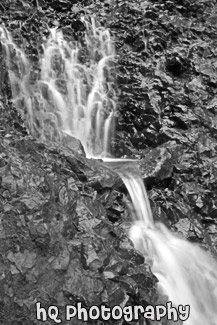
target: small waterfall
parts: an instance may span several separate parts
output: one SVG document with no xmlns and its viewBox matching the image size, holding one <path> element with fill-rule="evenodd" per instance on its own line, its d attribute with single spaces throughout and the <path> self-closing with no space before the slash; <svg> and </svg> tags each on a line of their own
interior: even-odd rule
<svg viewBox="0 0 217 325">
<path fill-rule="evenodd" d="M 61 141 L 62 137 L 67 134 L 79 139 L 83 145 L 88 157 L 107 156 L 109 153 L 109 141 L 114 121 L 114 113 L 116 109 L 115 90 L 115 70 L 113 62 L 115 53 L 114 47 L 108 30 L 102 27 L 97 27 L 94 18 L 88 20 L 81 18 L 86 30 L 80 42 L 73 39 L 65 39 L 62 31 L 57 28 L 51 28 L 49 37 L 43 45 L 43 53 L 40 57 L 37 70 L 33 67 L 23 51 L 16 46 L 12 39 L 11 35 L 4 26 L 0 28 L 0 40 L 4 48 L 11 86 L 13 101 L 21 113 L 25 115 L 31 134 L 44 140 Z"/>
<path fill-rule="evenodd" d="M 66 134 L 71 135 L 81 140 L 88 157 L 107 156 L 109 151 L 109 142 L 116 108 L 114 67 L 112 62 L 115 54 L 114 47 L 108 30 L 97 26 L 94 19 L 87 20 L 83 18 L 82 21 L 85 27 L 84 37 L 80 42 L 64 38 L 62 31 L 55 28 L 50 29 L 50 35 L 43 47 L 43 53 L 39 59 L 38 70 L 33 68 L 23 51 L 16 46 L 10 34 L 3 25 L 0 29 L 0 40 L 5 52 L 7 68 L 8 68 L 13 100 L 18 110 L 26 117 L 31 133 L 35 136 L 44 140 L 60 141 Z M 167 295 L 174 305 L 190 305 L 190 318 L 185 321 L 185 325 L 217 325 L 217 263 L 210 254 L 197 246 L 179 237 L 166 228 L 162 223 L 154 223 L 150 205 L 144 184 L 138 170 L 132 161 L 104 159 L 107 165 L 118 173 L 123 180 L 130 194 L 135 211 L 135 219 L 129 235 L 135 246 L 146 258 L 159 281 L 159 291 Z"/>
<path fill-rule="evenodd" d="M 166 294 L 175 307 L 181 306 L 190 305 L 190 314 L 189 319 L 184 322 L 187 325 L 217 325 L 217 263 L 211 255 L 198 246 L 187 241 L 179 237 L 168 229 L 161 223 L 154 223 L 146 191 L 138 169 L 133 161 L 109 160 L 106 164 L 120 175 L 128 190 L 135 210 L 136 218 L 130 232 L 130 237 L 137 249 L 145 256 L 151 267 L 152 271 L 159 281 L 158 286 L 161 293 Z"/>
</svg>

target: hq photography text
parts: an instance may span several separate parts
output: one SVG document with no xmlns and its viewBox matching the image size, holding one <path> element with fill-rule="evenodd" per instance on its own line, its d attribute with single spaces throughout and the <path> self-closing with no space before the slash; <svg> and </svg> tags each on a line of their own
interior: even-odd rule
<svg viewBox="0 0 217 325">
<path fill-rule="evenodd" d="M 172 302 L 168 302 L 164 305 L 157 305 L 155 306 L 149 305 L 144 308 L 143 306 L 139 305 L 122 307 L 118 305 L 111 308 L 104 305 L 98 306 L 94 305 L 89 308 L 84 308 L 80 302 L 75 305 L 66 305 L 63 318 L 60 317 L 60 312 L 58 307 L 53 305 L 46 308 L 42 307 L 40 302 L 36 302 L 36 317 L 38 321 L 44 322 L 50 319 L 59 324 L 63 321 L 70 321 L 74 318 L 85 321 L 101 319 L 102 320 L 107 321 L 111 319 L 116 320 L 124 319 L 126 322 L 137 321 L 142 317 L 146 319 L 159 321 L 165 316 L 168 320 L 179 321 L 177 320 L 185 321 L 189 318 L 190 312 L 190 305 L 180 305 L 176 307 L 172 306 Z"/>
</svg>

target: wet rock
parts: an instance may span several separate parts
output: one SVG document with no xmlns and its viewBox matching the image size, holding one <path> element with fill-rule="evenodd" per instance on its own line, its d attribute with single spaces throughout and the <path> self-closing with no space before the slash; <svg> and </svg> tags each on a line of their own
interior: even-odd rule
<svg viewBox="0 0 217 325">
<path fill-rule="evenodd" d="M 68 161 L 73 172 L 75 172 L 78 177 L 82 180 L 88 181 L 87 182 L 88 186 L 90 186 L 97 190 L 104 188 L 109 188 L 114 187 L 114 186 L 118 181 L 119 183 L 118 177 L 115 173 L 108 169 L 104 167 L 102 162 L 91 159 L 87 160 L 80 156 L 73 154 L 75 155 L 69 155 L 67 152 L 66 156 L 66 160 Z"/>
<path fill-rule="evenodd" d="M 8 260 L 14 264 L 15 264 L 18 274 L 19 272 L 24 273 L 29 269 L 30 269 L 35 265 L 36 261 L 36 253 L 25 250 L 24 253 L 19 252 L 14 254 L 11 251 L 7 256 Z M 15 273 L 14 270 L 13 273 Z"/>
<path fill-rule="evenodd" d="M 72 29 L 74 29 L 76 31 L 84 31 L 85 29 L 85 27 L 83 23 L 79 20 L 73 20 L 71 24 Z"/>
<path fill-rule="evenodd" d="M 42 220 L 38 222 L 30 221 L 28 224 L 28 226 L 31 238 L 35 242 L 36 246 L 40 248 L 41 249 L 47 249 L 51 239 L 50 237 L 46 223 L 45 224 Z"/>
<path fill-rule="evenodd" d="M 178 145 L 174 142 L 168 142 L 156 148 L 150 150 L 148 149 L 142 153 L 142 158 L 138 165 L 140 170 L 142 174 L 143 179 L 148 183 L 152 182 L 153 180 L 157 180 L 161 181 L 165 179 L 170 178 L 172 174 L 175 162 L 179 157 L 182 153 L 182 146 Z"/>
<path fill-rule="evenodd" d="M 134 265 L 139 265 L 144 263 L 144 258 L 140 253 L 136 252 L 131 248 L 129 248 L 129 242 L 127 241 L 122 241 L 119 246 L 118 249 L 119 256 L 125 260 L 131 261 L 130 262 Z"/>
<path fill-rule="evenodd" d="M 76 1 L 72 1 L 70 4 L 68 1 L 64 0 L 57 0 L 50 2 L 49 0 L 50 7 L 51 5 L 53 9 L 60 12 L 64 12 L 65 10 L 69 10 L 71 7 L 73 3 L 73 2 L 76 3 Z"/>
<path fill-rule="evenodd" d="M 166 67 L 168 71 L 175 75 L 180 75 L 184 70 L 183 63 L 182 61 L 178 56 L 174 55 L 174 57 L 170 59 L 168 59 L 166 63 Z"/>
<path fill-rule="evenodd" d="M 103 290 L 103 284 L 102 279 L 87 272 L 82 271 L 80 267 L 76 265 L 78 262 L 77 263 L 73 262 L 71 262 L 68 269 L 67 274 L 67 279 L 64 288 L 65 292 L 69 292 L 78 297 L 81 297 L 86 304 L 88 306 L 101 304 L 100 294 Z"/>
<path fill-rule="evenodd" d="M 80 141 L 77 139 L 69 135 L 65 135 L 62 140 L 63 145 L 67 148 L 72 150 L 72 151 L 76 152 L 80 155 L 81 155 L 85 156 L 85 152 L 83 147 Z"/>
<path fill-rule="evenodd" d="M 65 249 L 61 251 L 57 257 L 50 257 L 49 262 L 54 270 L 67 270 L 70 262 L 70 253 L 66 247 Z"/>
</svg>

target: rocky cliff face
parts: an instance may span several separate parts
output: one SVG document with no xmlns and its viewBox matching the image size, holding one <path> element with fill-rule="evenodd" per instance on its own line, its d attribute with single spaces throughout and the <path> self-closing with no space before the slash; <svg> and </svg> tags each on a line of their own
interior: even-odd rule
<svg viewBox="0 0 217 325">
<path fill-rule="evenodd" d="M 216 113 L 217 103 L 215 98 L 217 90 L 216 67 L 217 8 L 214 1 L 81 1 L 57 0 L 53 1 L 27 0 L 13 2 L 5 0 L 0 6 L 1 20 L 12 33 L 17 44 L 25 49 L 36 70 L 42 41 L 48 34 L 47 27 L 60 26 L 66 35 L 79 38 L 85 27 L 79 18 L 81 14 L 95 15 L 101 24 L 109 27 L 116 42 L 117 89 L 119 93 L 116 137 L 113 141 L 113 152 L 115 156 L 141 158 L 140 169 L 148 189 L 155 220 L 160 220 L 190 240 L 209 248 L 215 253 L 217 248 L 216 197 L 217 150 L 216 143 Z M 60 147 L 53 143 L 43 143 L 33 138 L 26 127 L 25 118 L 18 113 L 12 102 L 7 72 L 1 50 L 0 110 L 1 114 L 0 135 L 1 210 L 0 219 L 0 323 L 5 325 L 14 324 L 41 324 L 35 318 L 35 302 L 40 301 L 42 306 L 57 305 L 62 316 L 65 305 L 80 302 L 87 307 L 104 303 L 108 306 L 134 304 L 154 304 L 165 299 L 156 294 L 156 281 L 144 259 L 134 248 L 127 235 L 131 222 L 130 214 L 126 207 L 127 193 L 120 179 L 113 173 L 104 167 L 101 161 L 87 160 L 78 142 L 71 138 Z M 81 320 L 73 320 L 71 324 L 82 324 Z M 93 321 L 92 324 L 103 324 L 103 321 Z M 116 324 L 124 324 L 122 319 Z M 47 324 L 55 323 L 48 320 Z"/>
</svg>

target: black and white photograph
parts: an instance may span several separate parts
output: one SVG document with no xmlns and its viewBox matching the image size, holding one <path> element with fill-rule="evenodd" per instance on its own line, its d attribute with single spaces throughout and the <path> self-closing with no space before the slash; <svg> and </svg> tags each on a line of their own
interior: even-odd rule
<svg viewBox="0 0 217 325">
<path fill-rule="evenodd" d="M 217 0 L 0 0 L 0 325 L 217 325 Z"/>
</svg>

